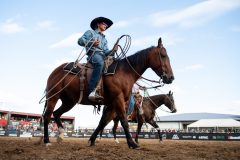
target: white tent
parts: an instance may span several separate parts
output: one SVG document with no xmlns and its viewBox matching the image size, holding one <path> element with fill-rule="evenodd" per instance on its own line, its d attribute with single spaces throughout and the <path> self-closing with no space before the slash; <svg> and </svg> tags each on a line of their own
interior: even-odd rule
<svg viewBox="0 0 240 160">
<path fill-rule="evenodd" d="M 240 128 L 240 122 L 233 119 L 201 119 L 197 121 L 188 125 L 187 128 L 216 128 L 214 127 L 221 128 Z"/>
</svg>

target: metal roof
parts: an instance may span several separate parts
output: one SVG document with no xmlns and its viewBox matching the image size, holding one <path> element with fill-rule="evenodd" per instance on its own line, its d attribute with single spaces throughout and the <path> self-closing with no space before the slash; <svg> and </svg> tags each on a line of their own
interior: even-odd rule
<svg viewBox="0 0 240 160">
<path fill-rule="evenodd" d="M 240 125 L 240 122 L 233 119 L 202 119 L 200 120 L 199 120 L 195 122 L 194 122 L 187 126 L 189 128 L 205 127 L 212 127 L 210 128 L 215 127 L 238 127 L 239 129 Z"/>
<path fill-rule="evenodd" d="M 160 121 L 166 122 L 181 121 L 197 121 L 201 119 L 231 119 L 240 120 L 240 115 L 225 114 L 211 113 L 184 113 L 182 114 L 176 114 L 168 116 L 162 116 L 160 117 Z"/>
</svg>

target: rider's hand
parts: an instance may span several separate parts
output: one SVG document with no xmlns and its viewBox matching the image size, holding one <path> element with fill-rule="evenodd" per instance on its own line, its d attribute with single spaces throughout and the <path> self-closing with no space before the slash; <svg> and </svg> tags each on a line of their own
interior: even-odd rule
<svg viewBox="0 0 240 160">
<path fill-rule="evenodd" d="M 99 39 L 95 39 L 94 42 L 94 44 L 93 44 L 95 47 L 99 45 L 100 43 Z"/>
</svg>

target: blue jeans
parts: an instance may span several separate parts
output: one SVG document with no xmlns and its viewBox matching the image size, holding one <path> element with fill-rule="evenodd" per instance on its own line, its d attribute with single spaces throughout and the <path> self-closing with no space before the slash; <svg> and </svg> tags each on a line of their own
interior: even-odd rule
<svg viewBox="0 0 240 160">
<path fill-rule="evenodd" d="M 89 88 L 88 92 L 91 93 L 96 87 L 97 83 L 99 80 L 101 76 L 103 70 L 104 64 L 104 60 L 105 56 L 101 53 L 97 52 L 95 52 L 93 56 L 91 58 L 89 62 L 93 65 L 93 70 L 92 75 L 90 81 Z"/>
<path fill-rule="evenodd" d="M 135 102 L 134 97 L 135 96 L 131 95 L 129 101 L 128 111 L 128 115 L 130 115 L 132 113 L 134 106 Z"/>
</svg>

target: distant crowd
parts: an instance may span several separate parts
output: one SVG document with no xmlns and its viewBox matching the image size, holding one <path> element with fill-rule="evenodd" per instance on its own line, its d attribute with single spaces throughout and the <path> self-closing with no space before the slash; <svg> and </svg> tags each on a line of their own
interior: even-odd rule
<svg viewBox="0 0 240 160">
<path fill-rule="evenodd" d="M 40 119 L 33 119 L 27 120 L 23 118 L 11 118 L 9 121 L 8 125 L 2 126 L 0 123 L 0 130 L 11 131 L 30 132 L 32 133 L 37 131 L 38 130 L 42 130 L 40 124 Z M 240 133 L 240 129 L 228 128 L 213 128 L 209 129 L 207 128 L 203 129 L 197 128 L 191 128 L 193 129 L 186 130 L 166 129 L 161 130 L 162 133 Z M 74 130 L 74 125 L 67 121 L 63 121 L 63 125 L 65 130 L 65 132 L 86 133 L 93 133 L 95 129 L 96 128 L 80 128 L 80 127 Z M 52 120 L 48 127 L 50 133 L 53 132 L 57 132 L 58 130 L 57 124 L 53 121 Z M 145 132 L 157 132 L 154 128 L 150 127 L 148 128 L 144 128 L 140 131 Z M 122 129 L 124 128 L 120 127 L 116 130 L 117 133 L 121 133 L 125 131 Z M 131 127 L 129 128 L 130 132 L 136 132 L 136 127 Z M 110 129 L 104 129 L 104 133 L 110 133 L 113 131 Z M 5 117 L 1 117 L 2 120 Z"/>
</svg>

